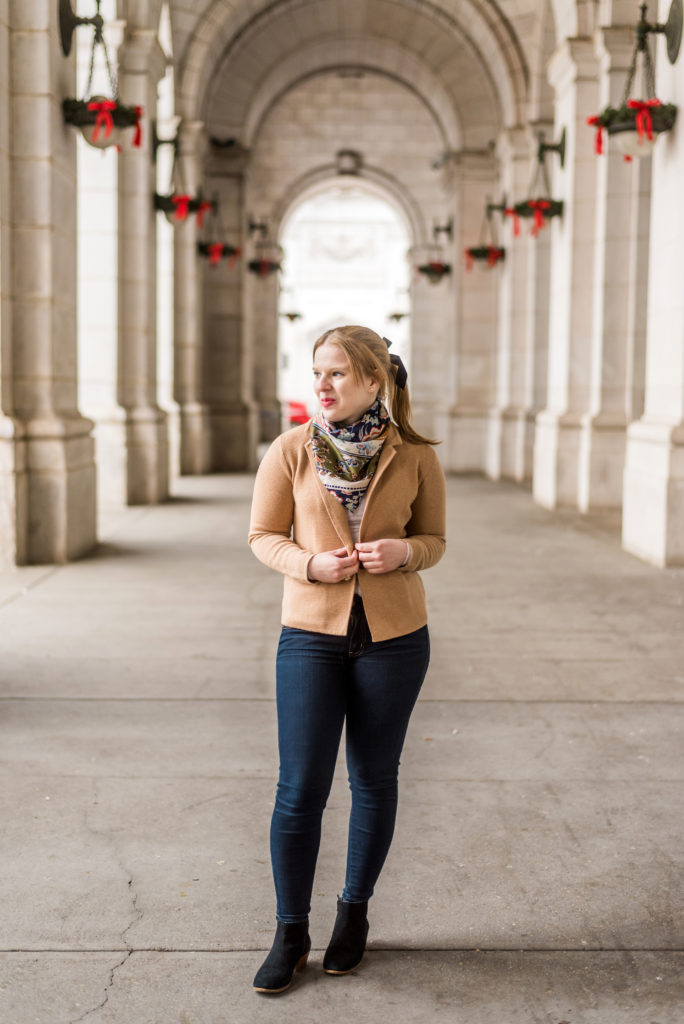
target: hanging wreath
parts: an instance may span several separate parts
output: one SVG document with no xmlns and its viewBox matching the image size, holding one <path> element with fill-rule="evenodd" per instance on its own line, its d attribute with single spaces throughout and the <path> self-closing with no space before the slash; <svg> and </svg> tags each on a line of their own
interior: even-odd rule
<svg viewBox="0 0 684 1024">
<path fill-rule="evenodd" d="M 438 284 L 446 275 L 450 274 L 452 269 L 450 264 L 440 261 L 434 260 L 417 266 L 418 272 L 425 276 L 431 284 Z"/>
<path fill-rule="evenodd" d="M 598 114 L 587 117 L 587 124 L 595 129 L 594 149 L 597 156 L 604 153 L 604 132 L 613 137 L 626 162 L 633 158 L 651 154 L 658 135 L 669 131 L 674 127 L 678 109 L 675 104 L 663 103 L 656 97 L 655 74 L 648 44 L 648 34 L 655 29 L 647 23 L 646 16 L 647 7 L 644 3 L 641 8 L 641 18 L 636 27 L 636 43 L 621 104 L 617 107 L 608 106 Z M 643 65 L 643 81 L 649 100 L 636 99 L 630 96 L 634 83 L 640 58 Z"/>
<path fill-rule="evenodd" d="M 497 208 L 488 198 L 485 206 L 485 210 L 480 232 L 480 237 L 477 245 L 469 247 L 464 250 L 467 273 L 472 270 L 475 262 L 482 263 L 491 269 L 505 259 L 505 249 L 499 246 L 495 227 L 492 215 L 493 210 Z"/>
<path fill-rule="evenodd" d="M 203 201 L 197 211 L 198 224 L 202 228 L 202 219 L 205 213 L 209 214 L 206 225 L 205 237 L 197 242 L 197 250 L 200 256 L 208 259 L 210 266 L 215 267 L 219 265 L 222 260 L 226 260 L 230 270 L 234 267 L 238 258 L 241 254 L 241 249 L 231 245 L 225 241 L 226 232 L 223 226 L 218 198 L 216 195 L 211 202 Z"/>
<path fill-rule="evenodd" d="M 543 144 L 543 137 L 540 137 L 536 170 L 531 184 L 529 197 L 504 209 L 504 215 L 511 218 L 513 222 L 514 236 L 520 236 L 520 218 L 531 219 L 532 225 L 529 233 L 535 239 L 550 219 L 562 216 L 564 207 L 563 201 L 552 199 L 550 195 L 551 190 L 546 162 L 546 152 L 557 147 Z"/>
<path fill-rule="evenodd" d="M 106 148 L 120 144 L 120 131 L 130 128 L 135 128 L 132 145 L 139 148 L 142 143 L 142 132 L 141 121 L 144 109 L 140 106 L 129 106 L 121 103 L 118 99 L 112 100 L 102 96 L 94 96 L 86 101 L 69 98 L 64 99 L 62 104 L 64 121 L 81 129 L 84 138 L 91 145 L 97 148 Z"/>
<path fill-rule="evenodd" d="M 281 262 L 265 258 L 250 260 L 247 265 L 249 271 L 257 275 L 262 278 L 266 277 L 281 270 Z"/>
<path fill-rule="evenodd" d="M 229 269 L 233 269 L 237 260 L 241 254 L 241 249 L 221 242 L 197 242 L 198 254 L 208 259 L 210 266 L 218 266 L 223 258 L 227 261 Z"/>
<path fill-rule="evenodd" d="M 103 149 L 121 145 L 123 130 L 135 128 L 132 145 L 139 148 L 142 144 L 142 125 L 143 106 L 122 104 L 118 95 L 118 85 L 112 67 L 103 33 L 104 21 L 100 13 L 101 0 L 96 0 L 97 14 L 91 19 L 83 19 L 83 23 L 93 25 L 93 36 L 88 77 L 84 91 L 86 99 L 65 98 L 62 103 L 64 122 L 79 127 L 86 142 L 93 147 Z M 110 97 L 91 94 L 98 48 L 102 49 L 112 95 Z"/>
<path fill-rule="evenodd" d="M 155 209 L 166 214 L 171 223 L 185 222 L 191 214 L 197 215 L 198 223 L 201 227 L 202 209 L 204 202 L 200 196 L 193 196 L 187 193 L 174 193 L 164 195 L 155 193 L 154 200 Z"/>
</svg>

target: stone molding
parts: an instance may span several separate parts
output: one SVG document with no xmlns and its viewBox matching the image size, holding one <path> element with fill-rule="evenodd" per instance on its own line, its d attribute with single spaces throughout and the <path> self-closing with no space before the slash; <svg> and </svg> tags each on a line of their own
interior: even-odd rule
<svg viewBox="0 0 684 1024">
<path fill-rule="evenodd" d="M 565 39 L 552 56 L 548 66 L 548 79 L 557 94 L 562 93 L 575 82 L 595 79 L 598 71 L 598 60 L 593 38 L 584 38 Z"/>
</svg>

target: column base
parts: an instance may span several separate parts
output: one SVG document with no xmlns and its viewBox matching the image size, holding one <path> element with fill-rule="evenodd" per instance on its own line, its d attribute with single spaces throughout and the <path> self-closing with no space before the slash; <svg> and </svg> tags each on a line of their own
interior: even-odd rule
<svg viewBox="0 0 684 1024">
<path fill-rule="evenodd" d="M 255 470 L 258 462 L 257 453 L 259 434 L 259 413 L 256 407 L 245 404 L 237 404 L 227 408 L 211 408 L 210 413 L 211 439 L 211 470 L 221 472 L 247 472 Z"/>
<path fill-rule="evenodd" d="M 627 551 L 652 564 L 660 567 L 684 565 L 684 421 L 677 424 L 650 421 L 646 417 L 630 425 L 627 432 L 626 459 L 624 476 L 622 533 L 622 545 Z"/>
<path fill-rule="evenodd" d="M 582 418 L 579 459 L 578 504 L 582 512 L 598 509 L 621 508 L 622 498 L 627 423 L 623 415 L 599 414 Z"/>
<path fill-rule="evenodd" d="M 526 411 L 523 429 L 524 436 L 523 443 L 523 454 L 524 480 L 529 483 L 533 480 L 534 470 L 534 452 L 537 416 L 541 410 L 537 409 L 532 409 Z"/>
<path fill-rule="evenodd" d="M 148 505 L 161 503 L 169 498 L 169 453 L 168 432 L 165 412 L 157 406 L 126 408 L 124 422 L 126 453 L 126 504 L 131 505 Z"/>
<path fill-rule="evenodd" d="M 522 482 L 526 479 L 525 446 L 526 442 L 527 414 L 525 410 L 515 407 L 495 408 L 489 412 L 489 430 L 486 475 L 495 480 L 504 478 Z"/>
<path fill-rule="evenodd" d="M 180 428 L 180 475 L 201 475 L 209 472 L 211 465 L 211 440 L 210 411 L 206 405 L 199 403 L 187 403 L 180 406 L 179 410 Z"/>
<path fill-rule="evenodd" d="M 446 469 L 453 472 L 486 472 L 489 431 L 489 412 L 483 410 L 455 407 L 450 410 L 449 417 L 448 439 L 449 447 Z"/>
<path fill-rule="evenodd" d="M 94 414 L 97 453 L 98 494 L 103 505 L 144 505 L 161 503 L 169 497 L 169 465 L 170 451 L 169 434 L 172 428 L 172 416 L 157 407 L 124 408 L 118 406 Z"/>
<path fill-rule="evenodd" d="M 97 544 L 96 476 L 93 422 L 77 414 L 70 416 L 51 415 L 26 421 L 4 418 L 0 439 L 0 471 L 5 499 L 1 507 L 0 556 L 8 564 L 62 564 L 80 557 L 89 552 Z"/>
<path fill-rule="evenodd" d="M 0 416 L 0 570 L 27 563 L 27 515 L 28 491 L 26 469 L 26 449 L 24 441 L 24 433 L 20 423 L 10 417 Z"/>
<path fill-rule="evenodd" d="M 534 501 L 549 509 L 564 506 L 577 506 L 579 453 L 581 428 L 581 416 L 569 413 L 560 414 L 546 410 L 537 414 L 534 449 L 533 494 Z"/>
</svg>

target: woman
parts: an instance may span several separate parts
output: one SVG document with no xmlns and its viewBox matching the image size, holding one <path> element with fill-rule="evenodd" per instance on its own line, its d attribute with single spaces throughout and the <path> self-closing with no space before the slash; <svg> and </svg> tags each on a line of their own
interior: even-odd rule
<svg viewBox="0 0 684 1024">
<path fill-rule="evenodd" d="M 255 991 L 272 994 L 289 988 L 296 968 L 304 969 L 310 948 L 308 917 L 324 807 L 331 787 L 342 729 L 346 718 L 346 754 L 352 798 L 345 884 L 323 966 L 327 974 L 344 974 L 354 969 L 363 957 L 368 929 L 367 906 L 391 843 L 396 814 L 398 764 L 409 720 L 429 663 L 429 642 L 424 592 L 418 571 L 436 563 L 445 551 L 445 480 L 431 441 L 418 435 L 411 425 L 405 369 L 399 357 L 388 355 L 389 342 L 367 328 L 349 325 L 326 332 L 314 345 L 314 389 L 322 410 L 313 420 L 278 437 L 266 454 L 256 476 L 249 541 L 257 558 L 284 574 L 282 628 L 277 657 L 277 702 L 280 772 L 271 827 L 271 858 L 275 883 L 277 928 L 273 946 L 254 980 Z"/>
</svg>

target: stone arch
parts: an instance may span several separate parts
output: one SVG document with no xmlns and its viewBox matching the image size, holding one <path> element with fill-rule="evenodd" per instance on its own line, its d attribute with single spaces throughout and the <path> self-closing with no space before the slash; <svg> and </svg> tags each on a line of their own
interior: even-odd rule
<svg viewBox="0 0 684 1024">
<path fill-rule="evenodd" d="M 361 181 L 366 188 L 391 205 L 406 224 L 413 246 L 426 245 L 427 237 L 425 222 L 422 212 L 412 196 L 398 181 L 382 169 L 363 166 L 355 179 Z M 282 228 L 290 213 L 304 200 L 342 181 L 349 182 L 349 175 L 339 175 L 335 165 L 327 164 L 305 174 L 293 182 L 283 194 L 273 210 L 272 218 L 274 227 L 274 236 L 280 237 Z"/>
<path fill-rule="evenodd" d="M 439 127 L 445 150 L 457 151 L 463 146 L 463 131 L 451 101 L 440 81 L 429 68 L 397 46 L 384 45 L 382 53 L 373 52 L 368 40 L 360 38 L 345 40 L 334 48 L 335 69 L 344 68 L 356 70 L 380 71 L 397 80 L 415 94 L 428 109 L 433 119 Z M 250 148 L 263 118 L 283 93 L 307 77 L 333 69 L 329 44 L 318 41 L 282 61 L 269 73 L 247 108 L 244 131 L 244 146 Z"/>
<path fill-rule="evenodd" d="M 528 71 L 521 46 L 510 24 L 500 15 L 495 19 L 478 0 L 431 0 L 392 0 L 408 17 L 422 15 L 430 18 L 477 56 L 483 75 L 494 83 L 504 126 L 519 124 L 524 117 L 528 83 Z M 254 12 L 241 5 L 227 10 L 222 0 L 214 0 L 199 23 L 187 47 L 179 76 L 178 109 L 182 116 L 189 119 L 203 119 L 206 94 L 212 73 L 234 43 L 262 24 L 288 13 L 288 23 L 296 24 L 302 0 L 279 0 Z M 336 39 L 348 35 L 353 16 L 335 10 L 335 0 L 331 0 L 326 6 L 343 26 L 341 31 L 323 33 Z"/>
</svg>

